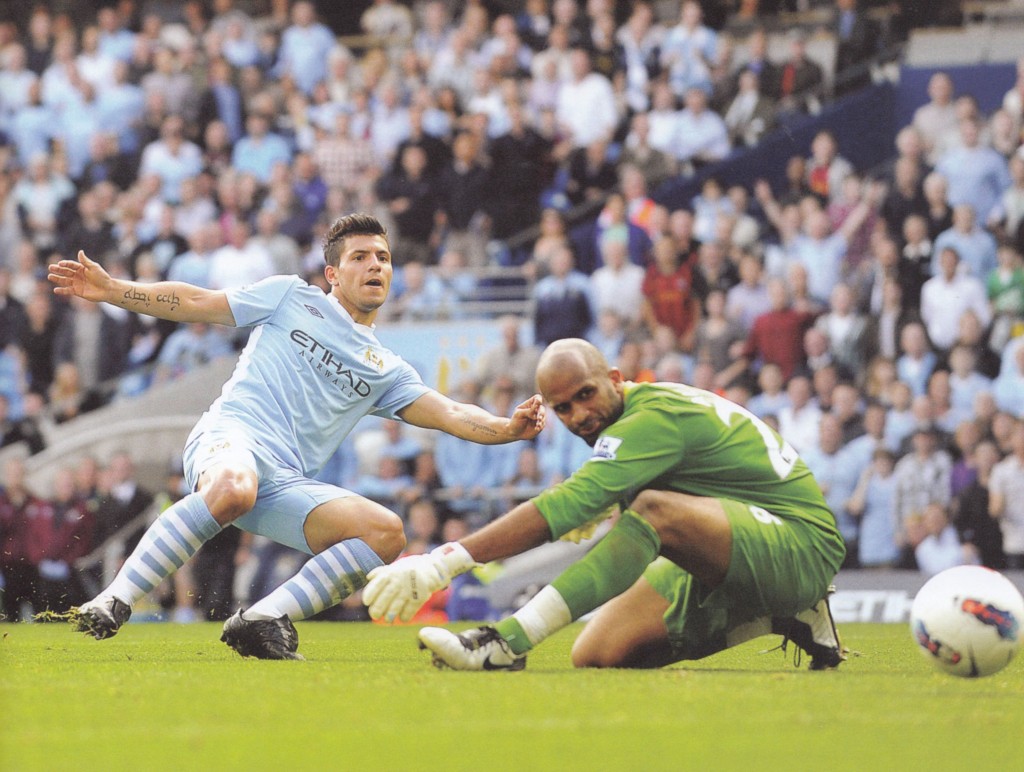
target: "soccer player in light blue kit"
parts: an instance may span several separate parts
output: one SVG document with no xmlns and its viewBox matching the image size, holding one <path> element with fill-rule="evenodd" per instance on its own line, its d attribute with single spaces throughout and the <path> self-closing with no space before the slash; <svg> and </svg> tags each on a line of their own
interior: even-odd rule
<svg viewBox="0 0 1024 772">
<path fill-rule="evenodd" d="M 306 618 L 336 604 L 362 587 L 370 570 L 393 560 L 406 544 L 400 517 L 382 506 L 346 490 L 312 479 L 361 417 L 372 413 L 488 445 L 535 437 L 544 426 L 544 412 L 538 394 L 518 406 L 511 418 L 498 417 L 474 405 L 456 402 L 427 387 L 412 367 L 380 344 L 374 334 L 374 320 L 390 289 L 393 267 L 386 229 L 372 216 L 355 214 L 337 219 L 324 238 L 325 275 L 331 287 L 329 295 L 294 276 L 276 276 L 239 289 L 212 291 L 176 281 L 147 284 L 115 279 L 80 250 L 77 260 L 62 260 L 48 268 L 57 295 L 78 297 L 177 322 L 202 322 L 254 328 L 235 369 L 219 397 L 194 427 L 184 450 L 185 477 L 193 492 L 164 512 L 148 531 L 107 589 L 78 609 L 77 628 L 98 639 L 110 638 L 130 616 L 132 606 L 188 560 L 208 540 L 229 523 L 314 555 L 294 578 L 225 623 L 222 640 L 244 656 L 272 659 L 301 659 L 293 621 Z"/>
</svg>

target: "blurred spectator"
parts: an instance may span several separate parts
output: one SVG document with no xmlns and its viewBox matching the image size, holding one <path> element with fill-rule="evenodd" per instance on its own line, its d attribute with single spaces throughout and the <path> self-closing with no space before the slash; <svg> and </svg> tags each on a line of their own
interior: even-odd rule
<svg viewBox="0 0 1024 772">
<path fill-rule="evenodd" d="M 499 239 L 505 239 L 522 228 L 523 224 L 536 222 L 538 217 L 540 193 L 549 180 L 548 165 L 551 152 L 551 143 L 529 124 L 523 107 L 517 103 L 508 103 L 506 107 L 510 124 L 508 131 L 495 138 L 490 144 L 489 150 L 493 165 L 493 177 L 504 181 L 494 195 L 492 236 Z"/>
<path fill-rule="evenodd" d="M 186 178 L 196 176 L 202 169 L 202 154 L 198 146 L 184 137 L 185 123 L 179 115 L 170 115 L 163 120 L 160 129 L 160 138 L 146 145 L 143 151 L 139 168 L 139 176 L 155 175 L 161 180 L 161 195 L 165 202 L 174 204 L 179 202 L 181 197 L 180 190 L 181 182 Z"/>
<path fill-rule="evenodd" d="M 573 149 L 568 158 L 566 168 L 565 193 L 571 205 L 578 205 L 587 202 L 600 202 L 605 196 L 607 191 L 618 182 L 617 168 L 609 154 L 608 141 L 601 139 L 597 139 L 584 146 Z"/>
<path fill-rule="evenodd" d="M 610 81 L 603 75 L 592 71 L 590 53 L 584 49 L 577 48 L 572 51 L 570 59 L 572 72 L 572 78 L 564 83 L 558 93 L 556 111 L 556 116 L 559 126 L 563 128 L 572 147 L 576 149 L 585 148 L 597 142 L 608 143 L 619 121 L 614 94 Z"/>
<path fill-rule="evenodd" d="M 779 412 L 790 404 L 789 398 L 784 388 L 786 384 L 783 380 L 781 370 L 777 365 L 769 363 L 761 367 L 757 379 L 758 391 L 751 397 L 746 406 L 753 414 L 763 419 L 767 416 L 773 416 L 777 419 Z"/>
<path fill-rule="evenodd" d="M 337 44 L 335 37 L 329 29 L 317 20 L 314 3 L 300 0 L 291 7 L 290 17 L 291 23 L 282 33 L 276 62 L 272 72 L 276 77 L 287 76 L 303 93 L 310 94 L 315 86 L 326 78 L 329 55 Z"/>
<path fill-rule="evenodd" d="M 698 87 L 689 87 L 685 93 L 685 104 L 678 121 L 678 133 L 673 144 L 675 158 L 682 163 L 688 163 L 696 167 L 726 158 L 732 152 L 728 129 L 723 119 L 708 106 L 707 91 Z"/>
<path fill-rule="evenodd" d="M 620 230 L 605 230 L 601 240 L 600 251 L 602 264 L 590 277 L 591 294 L 594 310 L 597 315 L 606 310 L 614 312 L 631 328 L 636 328 L 640 324 L 644 300 L 643 286 L 645 279 L 645 270 L 628 259 L 628 247 L 626 233 Z"/>
<path fill-rule="evenodd" d="M 819 90 L 824 82 L 824 74 L 821 66 L 806 55 L 806 47 L 807 39 L 804 30 L 794 29 L 788 32 L 789 44 L 789 56 L 780 66 L 777 83 L 770 91 L 776 95 L 780 111 L 799 112 L 808 112 L 820 105 L 821 97 Z"/>
<path fill-rule="evenodd" d="M 844 179 L 854 171 L 849 161 L 839 154 L 838 144 L 834 135 L 828 130 L 822 130 L 815 135 L 811 144 L 811 153 L 806 170 L 806 179 L 810 191 L 822 199 L 823 203 L 836 199 L 840 195 Z"/>
<path fill-rule="evenodd" d="M 822 412 L 812 397 L 813 393 L 811 381 L 806 375 L 798 374 L 787 379 L 786 392 L 789 404 L 780 408 L 777 415 L 780 435 L 800 453 L 816 448 L 819 441 L 819 428 Z"/>
<path fill-rule="evenodd" d="M 513 400 L 517 404 L 532 395 L 536 390 L 534 376 L 539 350 L 535 345 L 523 345 L 521 328 L 525 321 L 517 316 L 507 315 L 498 320 L 501 343 L 484 351 L 479 359 L 476 374 L 477 381 L 483 385 L 485 395 L 489 398 L 488 388 L 504 378 L 513 384 L 514 392 Z"/>
<path fill-rule="evenodd" d="M 957 250 L 952 247 L 943 247 L 939 253 L 939 273 L 923 284 L 921 299 L 921 318 L 926 326 L 929 338 L 934 346 L 941 350 L 948 350 L 956 341 L 959 319 L 967 311 L 973 312 L 984 327 L 991 321 L 991 313 L 987 300 L 984 285 L 973 273 L 959 271 L 960 260 Z"/>
<path fill-rule="evenodd" d="M 982 565 L 997 570 L 1005 569 L 1005 557 L 1002 546 L 1002 534 L 999 521 L 989 513 L 991 475 L 994 468 L 1001 458 L 994 444 L 988 440 L 977 443 L 973 453 L 973 463 L 976 473 L 975 479 L 956 496 L 954 524 L 963 543 L 973 545 L 977 551 Z"/>
<path fill-rule="evenodd" d="M 1024 337 L 1016 340 L 1016 345 L 1007 346 L 1007 351 L 1013 354 L 1009 357 L 1005 358 L 999 374 L 993 383 L 993 390 L 996 403 L 1000 410 L 1024 419 Z"/>
<path fill-rule="evenodd" d="M 398 169 L 381 176 L 377 183 L 377 193 L 382 202 L 387 204 L 389 212 L 395 221 L 397 232 L 394 236 L 394 250 L 405 260 L 413 260 L 431 265 L 434 256 L 431 247 L 439 196 L 432 181 L 427 174 L 428 157 L 424 148 L 418 145 L 409 145 L 401 150 Z"/>
<path fill-rule="evenodd" d="M 985 278 L 987 295 L 995 318 L 992 331 L 991 340 L 994 348 L 1001 348 L 1011 335 L 1014 326 L 1024 320 L 1024 263 L 1020 250 L 1010 243 L 1006 242 L 999 245 L 997 253 L 997 265 Z"/>
<path fill-rule="evenodd" d="M 22 415 L 18 418 L 12 417 L 10 409 L 10 399 L 0 392 L 0 448 L 23 442 L 29 455 L 33 455 L 44 449 L 46 442 L 38 419 L 28 411 L 22 410 Z"/>
<path fill-rule="evenodd" d="M 974 352 L 970 347 L 963 344 L 957 344 L 950 350 L 949 361 L 950 370 L 949 381 L 952 408 L 960 415 L 968 416 L 972 414 L 978 394 L 992 391 L 992 381 L 977 370 L 977 358 Z"/>
<path fill-rule="evenodd" d="M 934 164 L 938 158 L 936 151 L 940 138 L 956 129 L 957 121 L 953 100 L 954 94 L 954 84 L 946 72 L 936 72 L 929 80 L 927 91 L 929 101 L 915 110 L 911 124 L 918 132 L 922 140 L 929 162 Z"/>
<path fill-rule="evenodd" d="M 175 380 L 192 371 L 220 357 L 232 353 L 233 349 L 229 341 L 219 329 L 200 323 L 194 323 L 181 327 L 170 334 L 164 343 L 157 358 L 153 379 L 154 384 Z"/>
<path fill-rule="evenodd" d="M 539 346 L 545 346 L 558 339 L 575 337 L 583 338 L 595 319 L 590 292 L 590 282 L 586 275 L 575 270 L 572 250 L 568 246 L 556 251 L 552 257 L 551 273 L 538 281 L 531 292 L 534 303 L 534 339 Z"/>
<path fill-rule="evenodd" d="M 264 248 L 250 240 L 250 228 L 245 220 L 238 220 L 231 226 L 229 242 L 215 250 L 210 256 L 209 262 L 208 283 L 211 289 L 222 289 L 250 284 L 274 274 L 274 266 L 270 255 Z"/>
<path fill-rule="evenodd" d="M 894 515 L 895 483 L 893 454 L 885 448 L 877 448 L 872 454 L 869 466 L 863 470 L 851 497 L 846 503 L 846 509 L 858 522 L 858 563 L 861 568 L 891 568 L 897 564 L 899 557 L 897 542 L 897 525 Z"/>
<path fill-rule="evenodd" d="M 805 330 L 813 323 L 813 314 L 796 310 L 791 306 L 785 282 L 778 279 L 770 279 L 766 285 L 772 309 L 755 319 L 743 351 L 743 357 L 752 362 L 777 364 L 782 371 L 783 378 L 788 380 L 802 363 L 802 342 Z"/>
<path fill-rule="evenodd" d="M 959 204 L 952 209 L 952 226 L 938 234 L 934 241 L 931 275 L 935 276 L 940 273 L 940 261 L 942 249 L 953 248 L 961 262 L 959 270 L 983 281 L 997 265 L 997 247 L 994 238 L 978 224 L 973 208 L 968 204 Z"/>
<path fill-rule="evenodd" d="M 3 469 L 3 487 L 0 491 L 0 574 L 3 578 L 3 609 L 4 621 L 17 622 L 23 619 L 24 606 L 38 611 L 36 604 L 39 578 L 37 565 L 31 558 L 31 547 L 29 537 L 29 525 L 49 504 L 36 496 L 26 487 L 26 470 L 23 458 L 17 456 L 7 459 Z"/>
<path fill-rule="evenodd" d="M 93 546 L 94 516 L 75 495 L 73 472 L 67 468 L 61 468 L 53 476 L 53 499 L 39 502 L 26 522 L 26 538 L 29 561 L 37 567 L 38 573 L 36 593 L 33 605 L 36 612 L 45 610 L 64 612 L 88 598 L 74 568 L 75 561 L 89 553 Z"/>
<path fill-rule="evenodd" d="M 677 246 L 671 237 L 663 237 L 654 244 L 652 261 L 646 272 L 642 288 L 645 300 L 642 312 L 643 323 L 651 333 L 657 326 L 667 326 L 676 334 L 681 350 L 688 351 L 693 350 L 693 341 L 700 315 L 700 303 L 694 293 L 694 285 L 691 265 L 681 261 Z"/>
<path fill-rule="evenodd" d="M 936 171 L 948 179 L 948 203 L 954 207 L 963 204 L 970 204 L 980 223 L 987 223 L 996 210 L 1003 194 L 1012 184 L 1006 159 L 990 147 L 981 143 L 981 127 L 975 119 L 965 119 L 959 123 L 961 145 L 945 152 L 936 161 Z"/>
<path fill-rule="evenodd" d="M 854 493 L 858 481 L 859 469 L 855 464 L 850 463 L 844 451 L 841 422 L 836 416 L 828 413 L 822 415 L 819 424 L 818 440 L 813 447 L 806 448 L 800 451 L 801 456 L 815 477 L 836 520 L 847 547 L 848 554 L 845 563 L 848 567 L 855 565 L 858 553 L 858 521 L 846 510 L 846 504 Z"/>
<path fill-rule="evenodd" d="M 25 353 L 28 365 L 28 388 L 41 394 L 47 393 L 54 376 L 55 370 L 58 364 L 71 358 L 71 343 L 68 338 L 66 326 L 55 311 L 52 297 L 48 292 L 41 291 L 34 294 L 26 305 L 27 324 L 22 333 L 19 342 Z"/>
<path fill-rule="evenodd" d="M 644 269 L 650 264 L 651 239 L 646 230 L 632 215 L 626 195 L 618 193 L 613 193 L 607 197 L 594 225 L 594 237 L 593 244 L 596 253 L 593 258 L 593 267 L 589 270 L 585 270 L 586 256 L 580 254 L 581 270 L 590 273 L 601 264 L 601 255 L 606 239 L 613 239 L 625 244 L 629 262 Z M 636 179 L 631 175 L 625 174 L 624 178 Z"/>
<path fill-rule="evenodd" d="M 724 115 L 724 119 L 732 146 L 754 147 L 760 142 L 762 137 L 774 128 L 776 109 L 774 101 L 763 93 L 759 76 L 749 68 L 739 74 L 737 93 L 728 105 Z"/>
<path fill-rule="evenodd" d="M 486 247 L 489 229 L 488 207 L 491 201 L 491 187 L 493 180 L 491 172 L 483 163 L 481 141 L 479 137 L 467 131 L 458 134 L 453 141 L 453 159 L 440 173 L 436 189 L 439 193 L 439 209 L 438 222 L 445 227 L 444 249 L 453 249 L 463 253 L 471 267 L 480 267 L 488 263 Z"/>
<path fill-rule="evenodd" d="M 269 131 L 270 124 L 267 116 L 259 113 L 253 113 L 246 118 L 246 133 L 234 146 L 232 153 L 232 166 L 240 172 L 253 174 L 263 185 L 269 182 L 276 165 L 281 164 L 288 166 L 291 160 L 291 151 L 286 141 L 278 135 Z"/>
<path fill-rule="evenodd" d="M 657 185 L 675 174 L 678 167 L 674 157 L 663 149 L 654 146 L 651 142 L 651 115 L 645 112 L 637 112 L 631 119 L 630 130 L 625 139 L 621 155 L 621 164 L 636 168 L 649 186 Z"/>
<path fill-rule="evenodd" d="M 931 350 L 924 326 L 920 323 L 913 322 L 904 326 L 900 335 L 900 355 L 896 360 L 897 371 L 900 380 L 907 383 L 914 395 L 924 394 L 927 381 L 935 367 L 937 360 L 935 353 Z"/>
<path fill-rule="evenodd" d="M 969 564 L 977 564 L 979 561 L 976 549 L 970 544 L 961 544 L 958 533 L 949 520 L 946 507 L 938 503 L 931 503 L 925 507 L 922 517 L 925 535 L 914 549 L 914 556 L 919 570 L 926 576 L 930 577 L 954 566 Z"/>
<path fill-rule="evenodd" d="M 880 46 L 880 31 L 862 8 L 857 0 L 836 0 L 836 13 L 833 29 L 837 42 L 835 69 L 836 73 L 836 95 L 842 95 L 861 89 L 871 83 L 871 74 L 867 65 Z"/>
<path fill-rule="evenodd" d="M 679 22 L 667 30 L 660 52 L 660 65 L 667 70 L 669 82 L 674 92 L 681 97 L 691 88 L 699 88 L 710 95 L 711 89 L 711 66 L 716 59 L 719 42 L 717 33 L 703 24 L 703 11 L 700 3 L 693 0 L 684 0 L 681 7 Z"/>
<path fill-rule="evenodd" d="M 255 217 L 256 232 L 249 240 L 250 244 L 267 253 L 271 259 L 274 274 L 282 275 L 299 274 L 301 270 L 301 252 L 298 244 L 294 238 L 280 231 L 281 217 L 277 210 L 270 208 L 262 208 Z"/>
<path fill-rule="evenodd" d="M 945 506 L 949 504 L 951 497 L 950 479 L 952 462 L 948 453 L 938 447 L 938 438 L 934 426 L 926 425 L 915 428 L 912 437 L 912 451 L 900 459 L 895 466 L 896 494 L 894 501 L 894 511 L 900 531 L 899 543 L 905 547 L 917 547 L 912 537 L 916 534 L 913 521 L 920 521 L 928 504 L 935 503 Z"/>
<path fill-rule="evenodd" d="M 750 332 L 757 317 L 772 310 L 772 303 L 764 281 L 760 260 L 752 254 L 743 254 L 739 261 L 738 271 L 740 282 L 729 288 L 726 294 L 726 315 L 732 320 L 738 322 L 745 332 Z"/>
<path fill-rule="evenodd" d="M 27 173 L 14 186 L 11 193 L 17 206 L 21 226 L 25 235 L 40 250 L 50 250 L 56 245 L 58 221 L 62 208 L 74 195 L 74 187 L 67 177 L 53 170 L 46 154 L 35 154 L 28 162 Z"/>
</svg>

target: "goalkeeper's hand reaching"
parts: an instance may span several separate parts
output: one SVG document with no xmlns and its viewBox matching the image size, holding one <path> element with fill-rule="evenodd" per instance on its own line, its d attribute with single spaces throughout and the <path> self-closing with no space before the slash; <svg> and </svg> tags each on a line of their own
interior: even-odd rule
<svg viewBox="0 0 1024 772">
<path fill-rule="evenodd" d="M 448 586 L 452 578 L 469 570 L 477 565 L 466 549 L 456 542 L 449 542 L 425 554 L 406 557 L 391 564 L 375 568 L 367 575 L 368 583 L 363 592 L 363 599 L 369 610 L 370 616 L 376 620 L 408 622 L 430 597 L 434 593 Z"/>
</svg>

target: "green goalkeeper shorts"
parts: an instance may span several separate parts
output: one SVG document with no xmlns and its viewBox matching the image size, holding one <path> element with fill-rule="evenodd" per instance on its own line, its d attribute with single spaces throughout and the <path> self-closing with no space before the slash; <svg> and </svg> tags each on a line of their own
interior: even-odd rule
<svg viewBox="0 0 1024 772">
<path fill-rule="evenodd" d="M 825 596 L 845 553 L 843 542 L 837 530 L 827 530 L 808 520 L 772 514 L 763 509 L 727 499 L 720 499 L 731 524 L 733 536 L 730 565 L 724 582 L 712 590 L 667 559 L 660 558 L 652 563 L 643 576 L 670 604 L 664 616 L 675 660 L 698 659 L 726 648 L 729 631 L 762 616 L 790 616 L 809 608 Z"/>
</svg>

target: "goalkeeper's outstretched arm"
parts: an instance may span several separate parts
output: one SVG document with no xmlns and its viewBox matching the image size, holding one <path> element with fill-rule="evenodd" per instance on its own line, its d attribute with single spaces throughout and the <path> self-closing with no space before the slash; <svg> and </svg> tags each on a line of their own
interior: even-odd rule
<svg viewBox="0 0 1024 772">
<path fill-rule="evenodd" d="M 552 534 L 547 522 L 533 503 L 528 500 L 480 530 L 459 541 L 445 544 L 424 555 L 411 556 L 389 565 L 379 567 L 370 572 L 363 597 L 371 616 L 376 619 L 409 621 L 433 593 L 447 586 L 454 577 L 468 571 L 478 564 L 519 554 L 550 540 Z"/>
</svg>

